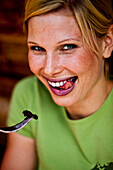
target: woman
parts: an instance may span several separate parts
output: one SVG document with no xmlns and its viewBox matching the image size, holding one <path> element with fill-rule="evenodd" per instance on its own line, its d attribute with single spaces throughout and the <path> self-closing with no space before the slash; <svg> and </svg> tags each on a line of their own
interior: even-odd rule
<svg viewBox="0 0 113 170">
<path fill-rule="evenodd" d="M 26 109 L 38 114 L 38 121 L 33 120 L 24 128 L 16 133 L 9 134 L 8 143 L 2 166 L 2 170 L 16 170 L 29 170 L 33 169 L 48 170 L 79 170 L 108 169 L 113 168 L 113 115 L 113 111 L 112 107 L 113 103 L 113 83 L 108 76 L 108 67 L 106 67 L 106 60 L 111 56 L 113 49 L 113 12 L 111 0 L 79 0 L 81 1 L 73 0 L 29 0 L 26 2 L 25 15 L 25 25 L 27 32 L 28 58 L 31 71 L 36 75 L 32 77 L 22 80 L 16 87 L 13 94 L 10 110 L 9 123 L 10 125 L 21 120 L 21 112 Z"/>
</svg>

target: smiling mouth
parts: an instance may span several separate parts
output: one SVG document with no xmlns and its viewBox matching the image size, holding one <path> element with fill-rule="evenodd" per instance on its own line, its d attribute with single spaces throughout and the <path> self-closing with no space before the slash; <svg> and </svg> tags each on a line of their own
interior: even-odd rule
<svg viewBox="0 0 113 170">
<path fill-rule="evenodd" d="M 63 81 L 59 81 L 55 82 L 56 81 L 49 81 L 48 79 L 48 83 L 53 93 L 60 96 L 66 95 L 72 91 L 74 87 L 77 82 L 78 77 L 76 76 L 69 78 Z"/>
</svg>

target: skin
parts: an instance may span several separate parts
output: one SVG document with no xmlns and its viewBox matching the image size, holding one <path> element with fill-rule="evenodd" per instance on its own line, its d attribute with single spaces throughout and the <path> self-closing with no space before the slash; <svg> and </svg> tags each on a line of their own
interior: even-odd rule
<svg viewBox="0 0 113 170">
<path fill-rule="evenodd" d="M 111 86 L 109 82 L 105 79 L 104 72 L 104 59 L 103 55 L 104 51 L 103 46 L 103 40 L 99 41 L 100 46 L 101 56 L 98 57 L 87 45 L 83 43 L 83 37 L 81 33 L 78 25 L 72 13 L 69 9 L 63 9 L 59 11 L 43 15 L 34 17 L 29 20 L 28 25 L 28 41 L 29 53 L 28 55 L 30 68 L 32 71 L 42 82 L 48 89 L 55 103 L 61 106 L 65 106 L 66 110 L 69 112 L 71 119 L 77 119 L 86 117 L 95 112 L 103 103 L 111 90 Z M 69 94 L 62 96 L 57 95 L 52 92 L 46 80 L 57 81 L 64 80 L 74 76 L 78 76 L 78 81 L 73 90 Z M 76 45 L 69 50 L 69 44 Z"/>
<path fill-rule="evenodd" d="M 64 106 L 69 113 L 71 119 L 78 119 L 86 117 L 90 115 L 96 111 L 103 103 L 108 95 L 113 85 L 112 83 L 105 79 L 104 72 L 104 57 L 109 57 L 113 49 L 113 26 L 111 26 L 104 40 L 99 41 L 100 45 L 99 44 L 101 54 L 98 58 L 87 45 L 88 44 L 83 44 L 83 38 L 76 21 L 69 9 L 62 9 L 62 10 L 31 18 L 28 23 L 28 44 L 29 52 L 28 54 L 29 64 L 32 71 L 42 82 L 48 89 L 54 101 L 59 105 Z M 23 170 L 21 169 L 29 170 L 33 170 L 35 166 L 36 155 L 35 150 L 35 141 L 32 139 L 21 135 L 16 133 L 11 133 L 8 138 L 8 143 L 6 151 L 3 160 L 1 170 Z M 54 81 L 60 81 L 72 77 L 74 76 L 78 76 L 78 81 L 71 92 L 69 94 L 62 96 L 57 95 L 52 92 L 47 82 L 47 79 Z M 74 46 L 67 45 L 65 44 L 74 44 Z"/>
<path fill-rule="evenodd" d="M 10 170 L 8 169 L 15 170 L 23 170 L 21 169 L 30 170 L 35 170 L 36 151 L 35 150 L 35 141 L 31 138 L 26 137 L 21 135 L 17 133 L 11 133 L 8 137 L 8 142 L 6 151 L 2 161 L 1 170 Z"/>
</svg>

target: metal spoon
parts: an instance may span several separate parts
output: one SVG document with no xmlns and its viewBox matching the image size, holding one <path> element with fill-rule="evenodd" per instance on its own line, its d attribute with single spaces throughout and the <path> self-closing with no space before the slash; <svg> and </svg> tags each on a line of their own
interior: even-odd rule
<svg viewBox="0 0 113 170">
<path fill-rule="evenodd" d="M 5 133 L 10 133 L 15 132 L 19 130 L 29 123 L 33 118 L 36 120 L 38 119 L 38 116 L 36 114 L 32 114 L 30 111 L 26 110 L 21 113 L 25 114 L 23 115 L 27 117 L 24 119 L 24 120 L 17 124 L 9 127 L 6 127 L 0 128 L 0 132 Z"/>
</svg>

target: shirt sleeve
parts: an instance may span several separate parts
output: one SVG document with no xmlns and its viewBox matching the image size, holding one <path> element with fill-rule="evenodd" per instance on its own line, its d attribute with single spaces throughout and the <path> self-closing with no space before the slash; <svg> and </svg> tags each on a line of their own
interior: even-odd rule
<svg viewBox="0 0 113 170">
<path fill-rule="evenodd" d="M 30 112 L 30 102 L 29 98 L 30 98 L 28 91 L 29 91 L 28 87 L 25 85 L 27 84 L 23 82 L 25 81 L 22 81 L 18 83 L 17 84 L 14 89 L 12 95 L 10 105 L 9 112 L 8 116 L 7 125 L 10 126 L 14 125 L 20 122 L 25 118 L 22 112 L 25 110 L 29 110 Z M 20 133 L 22 135 L 33 138 L 32 127 L 33 120 L 31 120 L 28 124 L 17 132 L 18 133 Z M 32 121 L 32 123 L 30 122 Z"/>
</svg>

